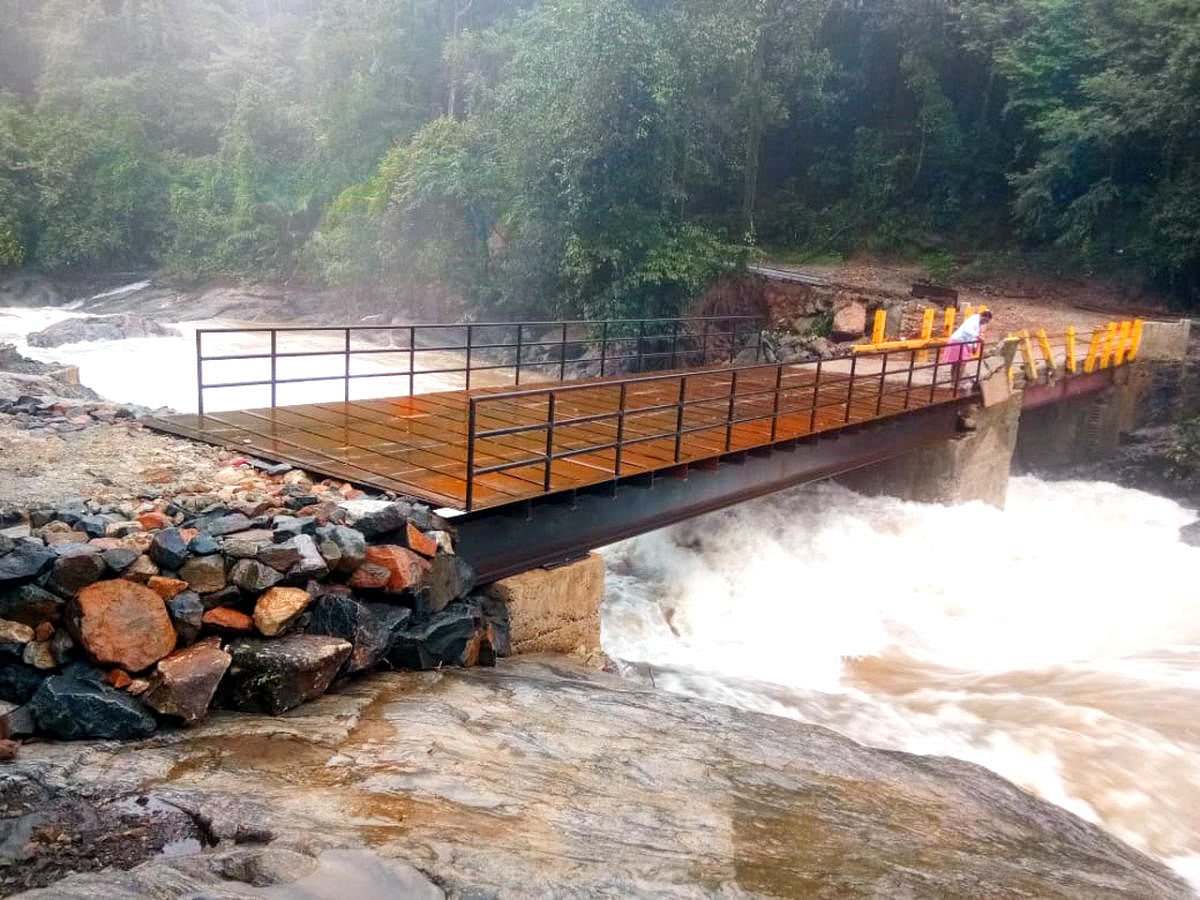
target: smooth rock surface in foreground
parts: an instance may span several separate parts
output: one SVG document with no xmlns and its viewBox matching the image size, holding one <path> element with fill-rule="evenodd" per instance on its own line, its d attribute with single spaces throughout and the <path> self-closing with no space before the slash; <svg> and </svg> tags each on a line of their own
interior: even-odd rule
<svg viewBox="0 0 1200 900">
<path fill-rule="evenodd" d="M 218 850 L 146 863 L 130 871 L 73 876 L 34 896 L 61 898 L 151 896 L 247 897 L 311 873 L 317 865 L 284 862 L 337 849 L 361 849 L 414 866 L 453 896 L 721 895 L 740 896 L 1185 897 L 1191 893 L 1164 867 L 1057 807 L 1034 798 L 980 767 L 960 761 L 868 749 L 824 729 L 659 692 L 555 660 L 505 660 L 496 668 L 374 675 L 279 718 L 218 713 L 194 730 L 163 733 L 142 743 L 30 744 L 0 775 L 0 800 L 11 815 L 25 804 L 48 816 L 58 803 L 85 801 L 97 809 L 137 796 L 192 817 L 206 842 L 225 839 Z"/>
</svg>

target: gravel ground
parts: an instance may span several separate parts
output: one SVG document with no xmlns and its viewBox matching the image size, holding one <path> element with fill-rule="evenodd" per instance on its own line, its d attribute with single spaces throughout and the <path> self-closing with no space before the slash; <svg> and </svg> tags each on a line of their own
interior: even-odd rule
<svg viewBox="0 0 1200 900">
<path fill-rule="evenodd" d="M 30 507 L 82 496 L 112 501 L 135 498 L 143 491 L 157 496 L 199 483 L 213 484 L 212 476 L 232 457 L 228 451 L 154 433 L 135 423 L 103 425 L 61 435 L 46 434 L 30 435 L 0 415 L 0 505 Z"/>
</svg>

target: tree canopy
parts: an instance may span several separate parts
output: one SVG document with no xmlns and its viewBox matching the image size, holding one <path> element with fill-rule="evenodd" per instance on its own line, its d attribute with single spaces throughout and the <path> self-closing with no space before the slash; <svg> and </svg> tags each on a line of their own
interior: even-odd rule
<svg viewBox="0 0 1200 900">
<path fill-rule="evenodd" d="M 1088 268 L 1136 270 L 1190 300 L 1200 291 L 1200 6 L 1188 0 L 432 0 L 0 0 L 0 267 L 35 265 L 51 271 L 154 265 L 182 275 L 301 279 L 394 299 L 418 315 L 669 314 L 718 275 L 742 266 L 757 245 L 848 253 L 860 248 L 892 249 L 931 233 L 962 242 L 1060 248 Z"/>
</svg>

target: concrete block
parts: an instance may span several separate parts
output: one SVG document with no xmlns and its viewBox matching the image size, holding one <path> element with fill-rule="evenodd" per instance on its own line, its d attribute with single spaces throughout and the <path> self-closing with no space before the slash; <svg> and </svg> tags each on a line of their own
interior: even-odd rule
<svg viewBox="0 0 1200 900">
<path fill-rule="evenodd" d="M 553 653 L 589 655 L 600 649 L 600 611 L 604 590 L 604 559 L 597 554 L 591 554 L 580 561 L 552 569 L 537 569 L 497 581 L 488 588 L 489 595 L 507 604 L 513 654 Z"/>
<path fill-rule="evenodd" d="M 1137 358 L 1144 360 L 1161 360 L 1166 359 L 1180 361 L 1188 356 L 1188 346 L 1191 328 L 1191 319 L 1181 319 L 1175 322 L 1144 321 L 1142 336 Z"/>
</svg>

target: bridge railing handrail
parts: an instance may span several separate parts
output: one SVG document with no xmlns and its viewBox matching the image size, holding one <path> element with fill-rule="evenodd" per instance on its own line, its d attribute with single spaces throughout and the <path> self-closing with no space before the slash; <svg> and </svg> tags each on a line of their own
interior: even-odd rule
<svg viewBox="0 0 1200 900">
<path fill-rule="evenodd" d="M 362 378 L 407 378 L 409 395 L 416 393 L 416 379 L 432 376 L 461 375 L 469 391 L 473 373 L 511 371 L 514 384 L 520 386 L 522 373 L 556 370 L 559 380 L 587 365 L 598 364 L 601 377 L 623 368 L 643 372 L 651 365 L 664 365 L 669 368 L 710 364 L 710 359 L 728 359 L 731 364 L 742 350 L 754 349 L 756 360 L 762 357 L 766 321 L 762 316 L 718 315 L 711 316 L 626 318 L 597 321 L 580 320 L 331 326 L 259 326 L 197 329 L 196 334 L 197 410 L 205 413 L 205 391 L 236 388 L 269 387 L 271 408 L 278 404 L 278 386 L 337 381 L 344 382 L 344 400 L 349 403 L 351 383 Z M 269 360 L 267 377 L 226 381 L 206 381 L 205 363 Z M 206 335 L 268 335 L 269 344 L 263 352 L 205 354 Z M 344 360 L 341 373 L 280 377 L 279 360 L 340 357 Z M 341 346 L 326 350 L 280 350 L 279 336 L 299 333 L 330 333 L 343 335 Z M 354 358 L 384 355 L 407 355 L 407 366 L 391 371 L 353 372 L 351 362 Z M 356 334 L 391 333 L 407 334 L 407 343 L 398 347 L 354 347 L 352 339 Z M 465 353 L 462 365 L 418 368 L 418 355 L 432 353 Z M 425 335 L 458 329 L 466 338 L 427 342 Z M 597 355 L 569 356 L 571 349 L 599 347 Z M 488 329 L 504 329 L 514 336 L 509 340 L 485 335 Z M 546 353 L 552 358 L 529 358 L 535 353 Z M 544 335 L 548 328 L 557 333 L 552 338 Z"/>
<path fill-rule="evenodd" d="M 674 440 L 674 464 L 684 464 L 683 439 L 691 434 L 724 430 L 724 453 L 734 452 L 734 426 L 770 420 L 769 438 L 759 446 L 793 439 L 796 435 L 780 436 L 781 419 L 809 415 L 804 436 L 923 407 L 961 399 L 960 389 L 967 384 L 971 395 L 977 390 L 985 356 L 978 341 L 932 348 L 933 362 L 921 361 L 929 353 L 915 348 L 864 353 L 835 360 L 850 363 L 848 372 L 827 369 L 825 359 L 810 363 L 770 363 L 621 378 L 584 384 L 554 385 L 470 397 L 468 406 L 465 510 L 472 511 L 477 483 L 481 477 L 539 466 L 543 493 L 552 493 L 554 462 L 613 450 L 612 479 L 622 478 L 624 449 L 654 441 Z M 545 420 L 485 430 L 479 427 L 481 411 L 491 404 L 545 398 Z M 481 443 L 536 432 L 545 432 L 543 451 L 492 465 L 476 466 Z M 559 398 L 579 391 L 617 390 L 618 398 L 615 409 L 564 418 L 555 416 Z M 556 430 L 615 419 L 614 439 L 566 449 L 555 449 Z M 629 417 L 676 411 L 674 428 L 628 438 L 624 424 Z M 629 388 L 652 383 L 678 383 L 675 402 L 655 402 L 645 406 L 630 406 Z M 688 383 L 711 376 L 728 376 L 729 391 L 699 398 L 687 396 Z M 724 417 L 688 427 L 684 418 L 688 408 L 724 403 Z M 854 402 L 855 385 L 866 382 L 874 385 L 874 412 L 856 417 Z M 762 371 L 775 371 L 773 386 L 738 392 L 738 377 Z M 744 400 L 771 397 L 771 411 L 742 416 L 737 409 Z M 825 426 L 817 419 L 820 410 L 844 407 L 840 420 Z M 785 383 L 787 373 L 813 373 L 813 382 L 798 385 Z M 884 399 L 902 393 L 906 399 L 897 412 L 885 412 Z M 880 359 L 879 371 L 859 372 L 862 359 Z M 822 399 L 823 390 L 844 385 L 846 391 L 832 399 Z M 915 383 L 917 372 L 932 371 L 928 385 Z M 799 392 L 808 403 L 789 404 L 787 395 Z M 889 359 L 905 358 L 908 365 L 889 369 Z M 958 361 L 947 358 L 950 347 L 962 347 Z M 950 389 L 949 396 L 938 397 L 939 388 Z M 973 372 L 964 378 L 967 366 Z"/>
</svg>

